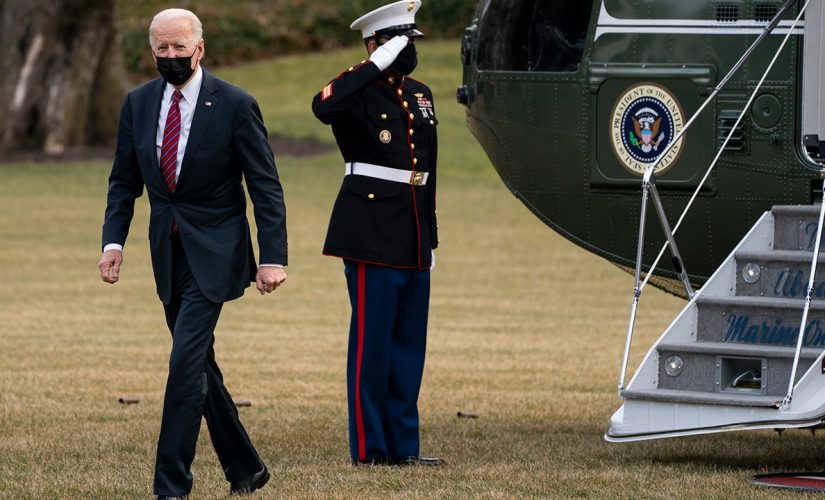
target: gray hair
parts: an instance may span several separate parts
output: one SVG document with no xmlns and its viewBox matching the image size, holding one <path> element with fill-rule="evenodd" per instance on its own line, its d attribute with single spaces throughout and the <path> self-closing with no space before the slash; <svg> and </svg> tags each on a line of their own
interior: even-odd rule
<svg viewBox="0 0 825 500">
<path fill-rule="evenodd" d="M 175 8 L 171 8 L 162 11 L 155 15 L 150 25 L 149 32 L 149 40 L 150 46 L 153 46 L 153 42 L 152 35 L 158 22 L 175 19 L 186 19 L 190 21 L 193 38 L 192 43 L 197 44 L 202 40 L 203 34 L 202 24 L 198 17 L 192 12 L 185 9 Z"/>
</svg>

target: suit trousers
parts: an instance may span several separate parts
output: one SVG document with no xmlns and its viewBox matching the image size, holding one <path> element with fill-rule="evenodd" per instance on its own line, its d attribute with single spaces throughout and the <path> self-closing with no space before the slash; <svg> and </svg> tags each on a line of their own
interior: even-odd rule
<svg viewBox="0 0 825 500">
<path fill-rule="evenodd" d="M 350 449 L 353 462 L 372 460 L 385 457 L 392 459 L 419 455 L 419 424 L 418 399 L 424 367 L 430 288 L 430 270 L 392 268 L 345 260 L 345 270 L 352 309 L 348 351 L 347 372 Z"/>
<path fill-rule="evenodd" d="M 154 484 L 154 495 L 180 496 L 188 494 L 192 487 L 193 478 L 190 468 L 193 461 L 202 417 L 205 417 L 212 443 L 228 481 L 237 481 L 262 470 L 263 464 L 241 422 L 232 398 L 224 385 L 222 374 L 215 359 L 214 346 L 214 332 L 223 304 L 212 302 L 205 298 L 192 275 L 180 238 L 176 236 L 173 243 L 173 298 L 165 307 L 166 321 L 172 335 L 172 343 L 160 434 L 158 442 Z"/>
</svg>

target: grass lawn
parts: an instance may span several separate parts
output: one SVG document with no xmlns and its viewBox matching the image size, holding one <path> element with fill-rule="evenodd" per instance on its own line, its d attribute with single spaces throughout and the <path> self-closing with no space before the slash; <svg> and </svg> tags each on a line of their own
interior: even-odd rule
<svg viewBox="0 0 825 500">
<path fill-rule="evenodd" d="M 449 464 L 441 469 L 350 467 L 347 448 L 345 364 L 349 310 L 341 261 L 319 255 L 328 217 L 343 172 L 338 152 L 302 158 L 275 155 L 286 191 L 290 241 L 289 281 L 274 295 L 262 297 L 252 292 L 225 307 L 217 332 L 217 354 L 233 396 L 254 402 L 240 414 L 274 477 L 258 498 L 778 498 L 783 494 L 749 486 L 745 477 L 759 472 L 822 469 L 823 439 L 806 431 L 758 431 L 619 445 L 602 441 L 610 416 L 621 405 L 615 390 L 631 297 L 632 277 L 564 240 L 541 224 L 503 186 L 463 124 L 463 111 L 451 97 L 460 80 L 457 41 L 421 44 L 421 79 L 433 83 L 440 121 L 439 206 L 441 244 L 433 280 L 428 358 L 421 398 L 423 452 L 444 457 Z M 104 161 L 79 164 L 0 165 L 0 419 L 0 498 L 149 498 L 170 339 L 151 275 L 146 234 L 148 204 L 140 198 L 119 285 L 107 286 L 98 279 L 99 238 L 109 165 Z M 359 49 L 224 69 L 217 73 L 258 95 L 272 134 L 332 142 L 331 133 L 312 118 L 308 101 L 333 75 L 361 58 Z M 642 300 L 632 367 L 681 307 L 684 302 L 649 288 Z M 204 427 L 194 468 L 193 498 L 223 498 L 228 490 Z M 127 406 L 117 403 L 124 394 L 140 397 L 140 404 Z M 457 412 L 479 413 L 478 419 L 457 419 Z"/>
</svg>

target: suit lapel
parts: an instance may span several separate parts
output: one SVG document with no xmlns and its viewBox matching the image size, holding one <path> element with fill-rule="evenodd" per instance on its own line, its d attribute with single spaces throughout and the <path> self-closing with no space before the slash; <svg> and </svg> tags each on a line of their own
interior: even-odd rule
<svg viewBox="0 0 825 500">
<path fill-rule="evenodd" d="M 142 130 L 147 131 L 147 137 L 143 138 L 146 143 L 147 151 L 151 152 L 150 156 L 152 164 L 153 178 L 157 181 L 165 185 L 162 176 L 156 152 L 156 147 L 159 118 L 163 93 L 166 83 L 163 79 L 157 78 L 149 92 L 148 100 L 146 108 L 147 112 L 143 116 Z"/>
<path fill-rule="evenodd" d="M 209 125 L 218 100 L 215 94 L 217 87 L 215 79 L 203 69 L 203 80 L 197 103 L 194 112 L 192 122 L 182 163 L 178 183 L 180 183 L 188 169 L 191 159 L 198 148 Z"/>
</svg>

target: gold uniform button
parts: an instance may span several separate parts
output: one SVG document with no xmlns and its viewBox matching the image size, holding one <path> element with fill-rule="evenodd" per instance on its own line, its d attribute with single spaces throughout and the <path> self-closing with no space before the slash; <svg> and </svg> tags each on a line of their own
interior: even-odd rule
<svg viewBox="0 0 825 500">
<path fill-rule="evenodd" d="M 411 149 L 415 149 L 415 144 L 413 143 L 410 144 Z"/>
<path fill-rule="evenodd" d="M 434 125 L 434 121 L 432 120 L 429 121 L 431 125 Z"/>
<path fill-rule="evenodd" d="M 380 116 L 382 120 L 386 120 L 387 118 L 387 114 L 382 113 Z"/>
<path fill-rule="evenodd" d="M 349 70 L 349 71 L 353 71 L 354 69 L 354 67 L 350 67 Z"/>
<path fill-rule="evenodd" d="M 392 84 L 395 80 L 394 77 L 388 77 L 388 82 Z"/>
<path fill-rule="evenodd" d="M 397 92 L 399 96 L 403 94 L 403 91 L 400 89 L 398 89 Z"/>
<path fill-rule="evenodd" d="M 415 157 L 413 160 L 414 165 L 417 165 L 418 161 L 417 157 L 416 159 Z"/>
<path fill-rule="evenodd" d="M 412 136 L 414 135 L 414 130 L 412 129 L 409 130 L 409 135 Z"/>
<path fill-rule="evenodd" d="M 409 116 L 410 120 L 413 120 L 415 117 L 416 116 L 412 113 L 410 113 Z"/>
<path fill-rule="evenodd" d="M 373 193 L 369 193 L 371 194 L 368 194 L 368 199 L 372 200 L 373 198 L 374 200 L 375 196 Z"/>
<path fill-rule="evenodd" d="M 410 107 L 409 106 L 408 102 L 406 101 L 403 102 L 403 107 L 406 108 Z"/>
<path fill-rule="evenodd" d="M 362 60 L 361 63 L 361 64 L 365 64 L 367 61 L 366 60 Z"/>
</svg>

